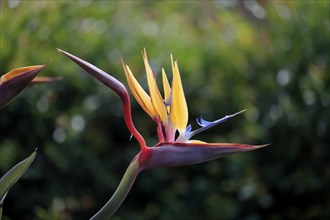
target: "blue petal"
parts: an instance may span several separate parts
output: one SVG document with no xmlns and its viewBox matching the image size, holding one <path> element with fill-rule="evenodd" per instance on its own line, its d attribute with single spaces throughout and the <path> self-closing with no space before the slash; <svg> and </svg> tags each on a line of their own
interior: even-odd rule
<svg viewBox="0 0 330 220">
<path fill-rule="evenodd" d="M 191 132 L 186 132 L 185 138 L 188 140 L 193 136 L 201 132 L 217 125 L 245 111 L 247 109 L 240 111 L 236 113 L 230 115 L 226 115 L 226 116 L 220 119 L 213 121 L 214 122 L 204 120 L 202 117 L 200 119 L 196 119 L 197 123 L 202 127 Z M 189 129 L 191 130 L 191 125 Z"/>
<path fill-rule="evenodd" d="M 202 117 L 202 115 L 198 121 L 198 117 L 196 120 L 198 124 L 202 127 L 208 126 L 213 123 L 215 122 L 213 122 L 204 120 Z"/>
<path fill-rule="evenodd" d="M 171 92 L 168 98 L 165 100 L 164 101 L 165 106 L 171 106 L 172 100 L 172 92 Z"/>
<path fill-rule="evenodd" d="M 185 132 L 186 134 L 191 132 L 192 126 L 189 124 L 187 127 Z"/>
</svg>

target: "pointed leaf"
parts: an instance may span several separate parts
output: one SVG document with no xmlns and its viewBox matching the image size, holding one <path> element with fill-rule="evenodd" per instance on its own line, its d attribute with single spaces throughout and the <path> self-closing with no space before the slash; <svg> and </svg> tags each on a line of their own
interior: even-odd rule
<svg viewBox="0 0 330 220">
<path fill-rule="evenodd" d="M 36 151 L 34 151 L 31 155 L 24 160 L 17 164 L 6 173 L 0 180 L 0 204 L 2 203 L 8 191 L 18 180 L 26 171 L 34 160 L 36 155 Z"/>
</svg>

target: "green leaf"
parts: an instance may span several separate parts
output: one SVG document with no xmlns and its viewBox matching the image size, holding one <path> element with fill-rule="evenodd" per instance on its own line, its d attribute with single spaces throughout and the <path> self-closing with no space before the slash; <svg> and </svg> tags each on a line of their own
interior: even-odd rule
<svg viewBox="0 0 330 220">
<path fill-rule="evenodd" d="M 36 149 L 31 155 L 24 160 L 17 164 L 6 173 L 0 180 L 0 207 L 6 195 L 9 190 L 18 180 L 26 171 L 34 160 L 36 155 Z"/>
</svg>

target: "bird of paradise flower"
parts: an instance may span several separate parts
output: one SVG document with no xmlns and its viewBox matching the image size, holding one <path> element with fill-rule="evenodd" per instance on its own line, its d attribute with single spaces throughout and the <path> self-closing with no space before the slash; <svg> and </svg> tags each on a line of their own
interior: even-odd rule
<svg viewBox="0 0 330 220">
<path fill-rule="evenodd" d="M 43 65 L 26 66 L 14 69 L 5 74 L 0 77 L 0 109 L 4 108 L 7 105 L 21 93 L 28 85 L 33 84 L 43 83 L 47 83 L 60 80 L 62 77 L 55 77 L 37 76 L 40 71 L 46 67 L 48 63 Z"/>
<path fill-rule="evenodd" d="M 197 122 L 201 127 L 193 131 L 190 125 L 187 126 L 188 120 L 188 109 L 181 80 L 178 64 L 171 56 L 171 62 L 173 77 L 171 87 L 163 68 L 162 70 L 162 76 L 164 96 L 162 96 L 157 85 L 155 76 L 149 64 L 145 49 L 142 54 L 146 71 L 149 94 L 147 94 L 138 82 L 129 67 L 122 60 L 122 63 L 129 87 L 136 100 L 147 114 L 153 119 L 157 126 L 158 142 L 155 146 L 149 147 L 142 136 L 135 127 L 132 119 L 129 95 L 124 85 L 112 76 L 93 65 L 65 51 L 57 49 L 101 82 L 118 94 L 122 102 L 125 122 L 132 135 L 136 138 L 140 146 L 140 152 L 134 157 L 126 171 L 118 187 L 108 202 L 91 219 L 95 220 L 108 219 L 113 215 L 120 206 L 131 188 L 138 174 L 143 170 L 156 167 L 168 167 L 188 165 L 204 162 L 212 160 L 236 153 L 258 149 L 269 145 L 254 145 L 230 143 L 208 143 L 198 140 L 191 140 L 192 137 L 197 134 L 221 123 L 245 111 L 245 110 L 229 115 L 214 121 L 207 121 L 201 118 Z"/>
</svg>

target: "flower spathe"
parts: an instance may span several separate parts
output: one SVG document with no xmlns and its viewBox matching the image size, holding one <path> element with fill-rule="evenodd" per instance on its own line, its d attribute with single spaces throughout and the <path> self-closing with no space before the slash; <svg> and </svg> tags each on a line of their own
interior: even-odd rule
<svg viewBox="0 0 330 220">
<path fill-rule="evenodd" d="M 37 74 L 46 67 L 48 63 L 47 64 L 41 65 L 27 66 L 14 69 L 7 73 L 1 76 L 0 81 L 0 109 L 4 108 L 8 104 L 17 96 L 22 92 L 24 88 L 30 84 L 45 83 L 56 81 L 61 79 L 61 77 L 47 77 L 43 76 L 39 77 Z"/>
<path fill-rule="evenodd" d="M 171 55 L 172 77 L 172 81 L 170 85 L 164 69 L 162 69 L 162 78 L 164 95 L 161 94 L 157 85 L 155 74 L 153 72 L 148 61 L 146 50 L 142 51 L 142 56 L 146 71 L 149 90 L 149 94 L 143 89 L 134 76 L 129 66 L 122 62 L 128 85 L 133 95 L 142 108 L 156 123 L 158 137 L 159 141 L 155 146 L 151 147 L 147 146 L 142 136 L 135 127 L 133 122 L 131 113 L 129 95 L 123 84 L 110 75 L 91 64 L 67 52 L 57 49 L 84 69 L 90 74 L 117 93 L 120 97 L 122 101 L 125 121 L 128 128 L 132 134 L 139 142 L 141 150 L 133 159 L 117 189 L 108 202 L 92 219 L 107 219 L 111 217 L 121 204 L 129 191 L 137 175 L 141 170 L 157 167 L 180 166 L 194 164 L 208 161 L 232 154 L 257 149 L 268 145 L 253 145 L 230 143 L 208 143 L 197 140 L 189 140 L 192 136 L 219 124 L 243 112 L 244 110 L 217 120 L 210 122 L 201 118 L 197 121 L 201 128 L 191 131 L 191 125 L 187 126 L 188 120 L 188 109 L 184 93 L 177 61 L 174 61 Z"/>
<path fill-rule="evenodd" d="M 14 69 L 7 73 L 1 76 L 0 81 L 0 110 L 4 107 L 18 95 L 22 92 L 22 91 L 36 76 L 45 66 L 46 65 L 36 65 L 34 66 L 30 66 L 18 68 Z"/>
</svg>

